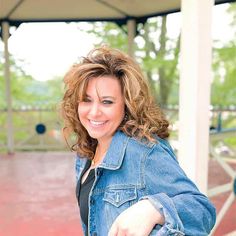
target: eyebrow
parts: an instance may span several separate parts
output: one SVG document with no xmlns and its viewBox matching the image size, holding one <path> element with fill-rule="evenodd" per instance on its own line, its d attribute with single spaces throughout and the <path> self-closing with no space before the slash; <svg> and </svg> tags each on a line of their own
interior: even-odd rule
<svg viewBox="0 0 236 236">
<path fill-rule="evenodd" d="M 116 98 L 112 96 L 101 96 L 98 98 L 103 99 L 109 99 L 116 100 Z M 86 93 L 86 97 L 92 98 L 91 97 L 91 96 L 87 94 Z"/>
<path fill-rule="evenodd" d="M 112 96 L 103 96 L 100 98 L 107 99 L 111 99 L 116 100 L 116 98 Z"/>
</svg>

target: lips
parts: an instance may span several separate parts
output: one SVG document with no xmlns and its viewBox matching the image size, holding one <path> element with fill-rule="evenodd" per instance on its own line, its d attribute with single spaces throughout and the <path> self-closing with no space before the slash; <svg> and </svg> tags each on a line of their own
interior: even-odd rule
<svg viewBox="0 0 236 236">
<path fill-rule="evenodd" d="M 97 127 L 104 125 L 106 122 L 107 121 L 101 121 L 89 120 L 90 124 Z"/>
</svg>

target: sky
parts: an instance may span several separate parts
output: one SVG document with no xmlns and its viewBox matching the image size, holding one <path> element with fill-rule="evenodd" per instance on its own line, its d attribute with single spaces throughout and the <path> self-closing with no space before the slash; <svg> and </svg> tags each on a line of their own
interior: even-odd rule
<svg viewBox="0 0 236 236">
<path fill-rule="evenodd" d="M 78 60 L 78 58 L 86 54 L 93 46 L 95 39 L 86 33 L 78 29 L 78 24 L 73 23 L 69 24 L 65 23 L 24 23 L 13 33 L 9 41 L 9 50 L 14 56 L 16 58 L 24 61 L 24 70 L 38 80 L 46 80 L 51 79 L 56 76 L 63 76 L 72 64 Z"/>
<path fill-rule="evenodd" d="M 82 23 L 78 24 L 74 23 L 24 23 L 19 26 L 12 34 L 9 41 L 9 51 L 15 58 L 24 61 L 23 66 L 24 70 L 34 78 L 41 81 L 52 79 L 57 76 L 62 77 L 73 63 L 75 63 L 80 57 L 86 55 L 92 48 L 97 39 L 88 34 L 83 30 L 89 25 L 86 23 Z M 214 40 L 220 40 L 225 42 L 233 37 L 233 32 L 229 26 L 230 18 L 226 12 L 227 4 L 220 4 L 222 5 L 215 6 L 213 12 L 213 18 L 212 35 Z M 171 37 L 175 37 L 180 31 L 181 20 L 180 13 L 175 14 L 171 14 L 168 20 L 168 32 Z"/>
</svg>

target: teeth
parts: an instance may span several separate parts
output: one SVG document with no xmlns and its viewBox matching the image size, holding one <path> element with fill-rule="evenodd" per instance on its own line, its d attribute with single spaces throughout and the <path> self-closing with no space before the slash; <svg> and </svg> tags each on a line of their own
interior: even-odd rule
<svg viewBox="0 0 236 236">
<path fill-rule="evenodd" d="M 106 122 L 96 121 L 90 120 L 90 123 L 94 125 L 101 125 L 105 123 Z"/>
</svg>

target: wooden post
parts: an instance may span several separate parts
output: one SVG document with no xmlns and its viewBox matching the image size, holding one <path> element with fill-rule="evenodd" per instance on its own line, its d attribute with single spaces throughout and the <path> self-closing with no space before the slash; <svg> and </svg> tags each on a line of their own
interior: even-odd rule
<svg viewBox="0 0 236 236">
<path fill-rule="evenodd" d="M 13 153 L 14 151 L 14 147 L 13 128 L 12 109 L 11 89 L 10 78 L 10 64 L 8 47 L 9 31 L 9 26 L 8 22 L 3 22 L 2 25 L 3 34 L 4 50 L 4 56 L 5 60 L 4 67 L 4 72 L 6 91 L 6 95 L 7 115 L 7 147 L 8 153 Z"/>
<path fill-rule="evenodd" d="M 135 35 L 136 33 L 136 21 L 134 19 L 130 19 L 127 21 L 128 37 L 128 54 L 133 57 L 134 55 L 134 47 L 133 49 Z"/>
</svg>

